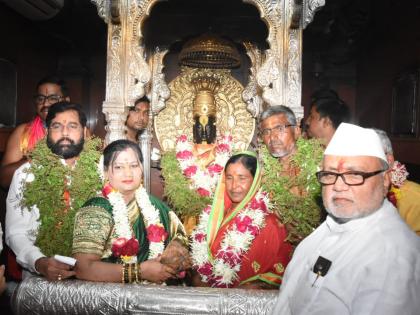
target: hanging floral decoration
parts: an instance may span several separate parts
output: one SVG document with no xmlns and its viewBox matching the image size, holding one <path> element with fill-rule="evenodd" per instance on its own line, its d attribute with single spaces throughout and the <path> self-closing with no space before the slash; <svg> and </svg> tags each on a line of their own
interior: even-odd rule
<svg viewBox="0 0 420 315">
<path fill-rule="evenodd" d="M 110 184 L 106 184 L 102 191 L 104 197 L 108 199 L 113 208 L 113 216 L 117 238 L 112 244 L 112 252 L 115 257 L 119 257 L 124 263 L 133 263 L 137 262 L 137 256 L 139 249 L 139 242 L 135 237 L 130 226 L 128 215 L 128 209 L 121 193 L 114 189 Z M 145 189 L 141 186 L 135 191 L 135 197 L 138 205 L 141 206 L 141 211 L 145 221 L 147 237 L 150 243 L 149 248 L 149 259 L 158 257 L 164 251 L 164 242 L 169 235 L 165 230 L 163 225 L 160 221 L 159 211 L 153 206 Z"/>
<path fill-rule="evenodd" d="M 220 174 L 223 170 L 224 166 L 231 155 L 232 149 L 232 137 L 229 135 L 220 137 L 217 142 L 217 145 L 215 149 L 215 160 L 206 167 L 202 169 L 199 165 L 199 161 L 197 161 L 193 154 L 193 144 L 188 139 L 186 135 L 182 135 L 177 138 L 176 145 L 176 158 L 178 161 L 181 169 L 184 176 L 188 178 L 190 183 L 190 188 L 196 191 L 200 196 L 207 197 L 212 197 Z"/>
<path fill-rule="evenodd" d="M 406 166 L 398 161 L 395 161 L 391 170 L 391 187 L 387 195 L 388 200 L 396 207 L 401 197 L 401 191 L 400 187 L 403 185 L 407 178 L 409 174 L 407 171 Z"/>
<path fill-rule="evenodd" d="M 215 257 L 211 257 L 207 236 L 207 231 L 211 209 L 211 206 L 206 207 L 203 211 L 200 217 L 199 224 L 192 235 L 192 255 L 193 265 L 200 275 L 202 281 L 208 283 L 213 287 L 227 288 L 232 286 L 238 278 L 238 273 L 240 270 L 243 257 L 249 250 L 253 241 L 265 225 L 265 218 L 267 214 L 271 212 L 271 207 L 267 193 L 260 191 L 256 195 L 233 220 L 234 221 L 230 228 L 226 231 L 220 247 Z"/>
</svg>

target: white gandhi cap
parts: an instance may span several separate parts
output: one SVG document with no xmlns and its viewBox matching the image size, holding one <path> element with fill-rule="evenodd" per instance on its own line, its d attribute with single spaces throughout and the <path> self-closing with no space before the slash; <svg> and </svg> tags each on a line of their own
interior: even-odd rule
<svg viewBox="0 0 420 315">
<path fill-rule="evenodd" d="M 377 157 L 387 162 L 386 158 L 380 138 L 374 130 L 347 123 L 341 123 L 337 129 L 326 149 L 323 155 L 346 156 L 370 156 Z"/>
</svg>

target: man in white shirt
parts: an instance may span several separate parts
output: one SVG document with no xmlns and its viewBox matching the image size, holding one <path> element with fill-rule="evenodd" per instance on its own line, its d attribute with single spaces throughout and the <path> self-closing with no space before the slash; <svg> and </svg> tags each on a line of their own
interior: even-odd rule
<svg viewBox="0 0 420 315">
<path fill-rule="evenodd" d="M 322 192 L 324 204 L 329 214 L 325 222 L 303 241 L 298 246 L 286 270 L 277 303 L 272 314 L 399 314 L 420 314 L 420 238 L 413 233 L 401 218 L 393 205 L 385 198 L 390 182 L 387 161 L 379 138 L 374 131 L 350 124 L 342 123 L 334 135 L 324 154 L 322 171 L 317 173 L 318 180 L 323 185 Z"/>
<path fill-rule="evenodd" d="M 6 205 L 5 242 L 15 253 L 17 262 L 27 271 L 40 273 L 49 280 L 61 280 L 72 276 L 76 273 L 67 264 L 63 264 L 51 257 L 55 254 L 63 254 L 57 249 L 62 249 L 65 244 L 71 244 L 74 211 L 83 204 L 86 200 L 95 195 L 101 184 L 94 157 L 99 160 L 100 153 L 95 149 L 85 149 L 92 147 L 91 143 L 98 140 L 85 139 L 86 131 L 86 117 L 79 105 L 67 102 L 59 102 L 50 107 L 46 118 L 47 138 L 39 142 L 33 152 L 31 161 L 22 165 L 14 174 L 7 198 Z M 84 157 L 90 151 L 94 152 L 88 157 Z M 36 191 L 31 191 L 31 187 L 38 187 Z"/>
</svg>

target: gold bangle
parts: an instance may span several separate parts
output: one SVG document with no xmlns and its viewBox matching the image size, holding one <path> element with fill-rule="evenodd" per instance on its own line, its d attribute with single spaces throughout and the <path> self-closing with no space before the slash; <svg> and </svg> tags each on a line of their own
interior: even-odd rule
<svg viewBox="0 0 420 315">
<path fill-rule="evenodd" d="M 136 263 L 133 263 L 130 265 L 131 269 L 131 283 L 136 283 L 136 276 L 137 270 L 136 272 L 137 266 L 136 268 Z"/>
<path fill-rule="evenodd" d="M 131 272 L 130 283 L 136 282 L 135 281 L 135 273 L 136 265 L 135 263 L 131 263 L 130 266 Z"/>
<path fill-rule="evenodd" d="M 138 264 L 134 264 L 135 281 L 135 283 L 138 283 Z"/>
<path fill-rule="evenodd" d="M 124 283 L 129 283 L 128 270 L 128 264 L 124 264 Z"/>
<path fill-rule="evenodd" d="M 124 264 L 122 264 L 121 275 L 122 278 L 121 281 L 124 285 L 125 282 L 125 268 Z"/>
<path fill-rule="evenodd" d="M 137 280 L 139 283 L 142 279 L 141 263 L 138 263 L 137 266 Z"/>
<path fill-rule="evenodd" d="M 128 267 L 128 283 L 132 283 L 132 270 L 131 268 L 132 264 L 130 264 L 132 263 L 128 264 L 127 269 Z"/>
</svg>

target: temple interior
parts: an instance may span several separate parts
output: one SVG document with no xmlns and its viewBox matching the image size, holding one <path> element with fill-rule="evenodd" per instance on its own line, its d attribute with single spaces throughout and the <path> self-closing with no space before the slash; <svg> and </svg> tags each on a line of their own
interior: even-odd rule
<svg viewBox="0 0 420 315">
<path fill-rule="evenodd" d="M 405 164 L 413 181 L 420 182 L 420 0 L 327 0 L 302 32 L 302 70 L 301 103 L 306 118 L 309 110 L 311 94 L 318 89 L 327 88 L 334 90 L 350 107 L 355 123 L 365 127 L 375 127 L 387 131 L 391 139 L 396 159 Z M 0 49 L 0 159 L 4 152 L 8 137 L 16 125 L 31 120 L 35 113 L 32 99 L 36 82 L 47 74 L 56 73 L 67 81 L 72 101 L 82 105 L 87 114 L 89 127 L 93 134 L 105 139 L 106 131 L 106 120 L 101 108 L 106 96 L 107 54 L 107 25 L 98 14 L 94 1 L 82 0 L 49 1 L 1 0 L 0 5 L 0 31 L 2 42 Z M 163 73 L 168 84 L 181 73 L 178 57 L 183 45 L 191 39 L 207 32 L 216 34 L 232 41 L 238 50 L 241 62 L 240 66 L 232 70 L 232 76 L 245 87 L 248 82 L 251 62 L 242 43 L 247 41 L 253 43 L 262 51 L 270 48 L 267 39 L 269 30 L 257 7 L 247 1 L 235 0 L 159 0 L 151 7 L 140 29 L 146 54 L 150 54 L 158 47 L 168 50 L 163 60 Z M 0 195 L 0 221 L 4 223 L 6 190 L 1 190 Z"/>
<path fill-rule="evenodd" d="M 315 90 L 326 86 L 336 91 L 350 107 L 356 122 L 363 126 L 373 126 L 390 132 L 396 157 L 407 165 L 412 179 L 420 180 L 419 105 L 418 97 L 419 31 L 419 1 L 340 0 L 326 2 L 303 32 L 302 77 L 302 105 L 307 113 L 311 95 Z M 101 109 L 105 97 L 107 28 L 93 3 L 83 0 L 68 0 L 62 7 L 56 14 L 49 19 L 47 10 L 29 13 L 24 1 L 18 1 L 12 6 L 0 2 L 0 19 L 3 42 L 0 52 L 2 75 L 14 78 L 7 88 L 14 89 L 5 100 L 9 103 L 2 105 L 0 136 L 0 152 L 3 152 L 7 138 L 14 125 L 30 120 L 34 113 L 31 103 L 34 85 L 44 74 L 58 73 L 65 78 L 70 87 L 72 100 L 82 104 L 88 113 L 89 128 L 98 136 L 105 137 L 104 120 Z M 151 9 L 141 28 L 146 48 L 151 51 L 157 46 L 167 46 L 169 50 L 164 61 L 165 80 L 170 83 L 179 71 L 177 56 L 182 46 L 188 39 L 208 31 L 230 38 L 238 45 L 243 61 L 241 67 L 233 70 L 233 76 L 244 85 L 248 79 L 249 61 L 240 43 L 246 40 L 256 43 L 260 49 L 267 49 L 267 26 L 260 17 L 257 8 L 240 0 L 226 1 L 202 1 L 182 0 L 157 2 Z M 393 90 L 401 77 L 409 81 L 413 89 L 403 118 L 396 117 L 393 105 Z M 395 129 L 394 122 L 409 124 L 411 128 Z"/>
</svg>

